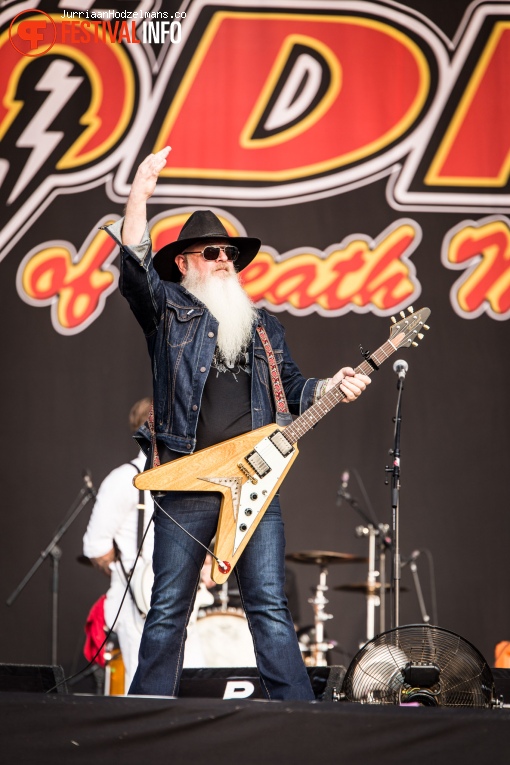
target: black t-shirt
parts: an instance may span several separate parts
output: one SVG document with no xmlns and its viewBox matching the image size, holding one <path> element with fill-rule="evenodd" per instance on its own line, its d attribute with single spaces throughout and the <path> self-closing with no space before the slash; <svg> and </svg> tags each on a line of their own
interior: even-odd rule
<svg viewBox="0 0 510 765">
<path fill-rule="evenodd" d="M 216 348 L 211 366 L 204 388 L 197 427 L 197 438 L 196 451 L 245 433 L 252 429 L 251 405 L 251 370 L 248 351 L 241 352 L 233 365 L 227 366 L 218 348 Z M 162 464 L 182 456 L 182 454 L 171 451 L 158 440 L 158 451 Z"/>
<path fill-rule="evenodd" d="M 218 348 L 216 348 L 210 370 L 205 384 L 201 403 L 197 428 L 197 450 L 202 449 L 250 431 L 252 427 L 251 408 L 251 370 L 249 362 L 249 353 L 245 351 L 239 354 L 234 364 L 228 367 Z"/>
</svg>

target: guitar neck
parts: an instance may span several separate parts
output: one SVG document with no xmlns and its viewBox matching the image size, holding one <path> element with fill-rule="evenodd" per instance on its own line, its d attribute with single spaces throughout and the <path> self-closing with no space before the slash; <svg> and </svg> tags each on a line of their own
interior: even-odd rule
<svg viewBox="0 0 510 765">
<path fill-rule="evenodd" d="M 346 397 L 342 391 L 339 383 L 331 389 L 292 423 L 283 429 L 283 433 L 288 441 L 293 444 L 320 421 L 325 415 Z M 398 349 L 398 343 L 394 345 L 389 339 L 369 357 L 377 368 L 393 354 Z M 362 373 L 366 375 L 371 375 L 375 369 L 368 360 L 364 360 L 360 365 L 355 368 L 355 373 Z"/>
</svg>

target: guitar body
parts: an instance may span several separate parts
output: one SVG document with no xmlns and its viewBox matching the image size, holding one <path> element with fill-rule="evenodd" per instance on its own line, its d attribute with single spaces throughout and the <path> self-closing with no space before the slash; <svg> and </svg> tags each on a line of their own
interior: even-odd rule
<svg viewBox="0 0 510 765">
<path fill-rule="evenodd" d="M 281 431 L 274 423 L 141 473 L 134 478 L 134 485 L 139 489 L 153 491 L 215 491 L 221 493 L 222 499 L 214 552 L 217 557 L 229 565 L 228 572 L 221 571 L 216 560 L 213 561 L 212 578 L 218 585 L 225 582 L 298 454 L 298 449 L 281 436 Z"/>
</svg>

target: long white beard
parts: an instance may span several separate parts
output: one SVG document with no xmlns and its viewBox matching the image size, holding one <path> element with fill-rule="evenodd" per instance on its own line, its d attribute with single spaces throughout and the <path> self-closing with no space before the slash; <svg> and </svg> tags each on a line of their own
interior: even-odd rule
<svg viewBox="0 0 510 765">
<path fill-rule="evenodd" d="M 181 283 L 185 288 L 199 299 L 219 322 L 217 345 L 227 365 L 232 365 L 239 354 L 250 342 L 253 325 L 256 317 L 256 309 L 241 285 L 237 273 L 218 276 L 214 273 L 209 276 L 204 276 L 194 268 L 188 259 L 188 270 Z"/>
</svg>

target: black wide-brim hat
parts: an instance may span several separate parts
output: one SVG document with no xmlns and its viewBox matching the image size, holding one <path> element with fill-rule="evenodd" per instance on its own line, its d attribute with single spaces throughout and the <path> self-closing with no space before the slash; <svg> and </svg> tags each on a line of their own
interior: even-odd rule
<svg viewBox="0 0 510 765">
<path fill-rule="evenodd" d="M 180 282 L 182 275 L 175 262 L 175 257 L 180 254 L 189 246 L 196 243 L 213 239 L 225 239 L 230 244 L 237 246 L 240 254 L 235 262 L 236 271 L 241 271 L 256 257 L 261 245 L 261 239 L 248 237 L 233 237 L 228 235 L 227 231 L 217 216 L 211 210 L 200 210 L 193 212 L 182 228 L 177 240 L 162 247 L 154 257 L 153 262 L 155 268 L 161 279 L 174 282 Z"/>
</svg>

